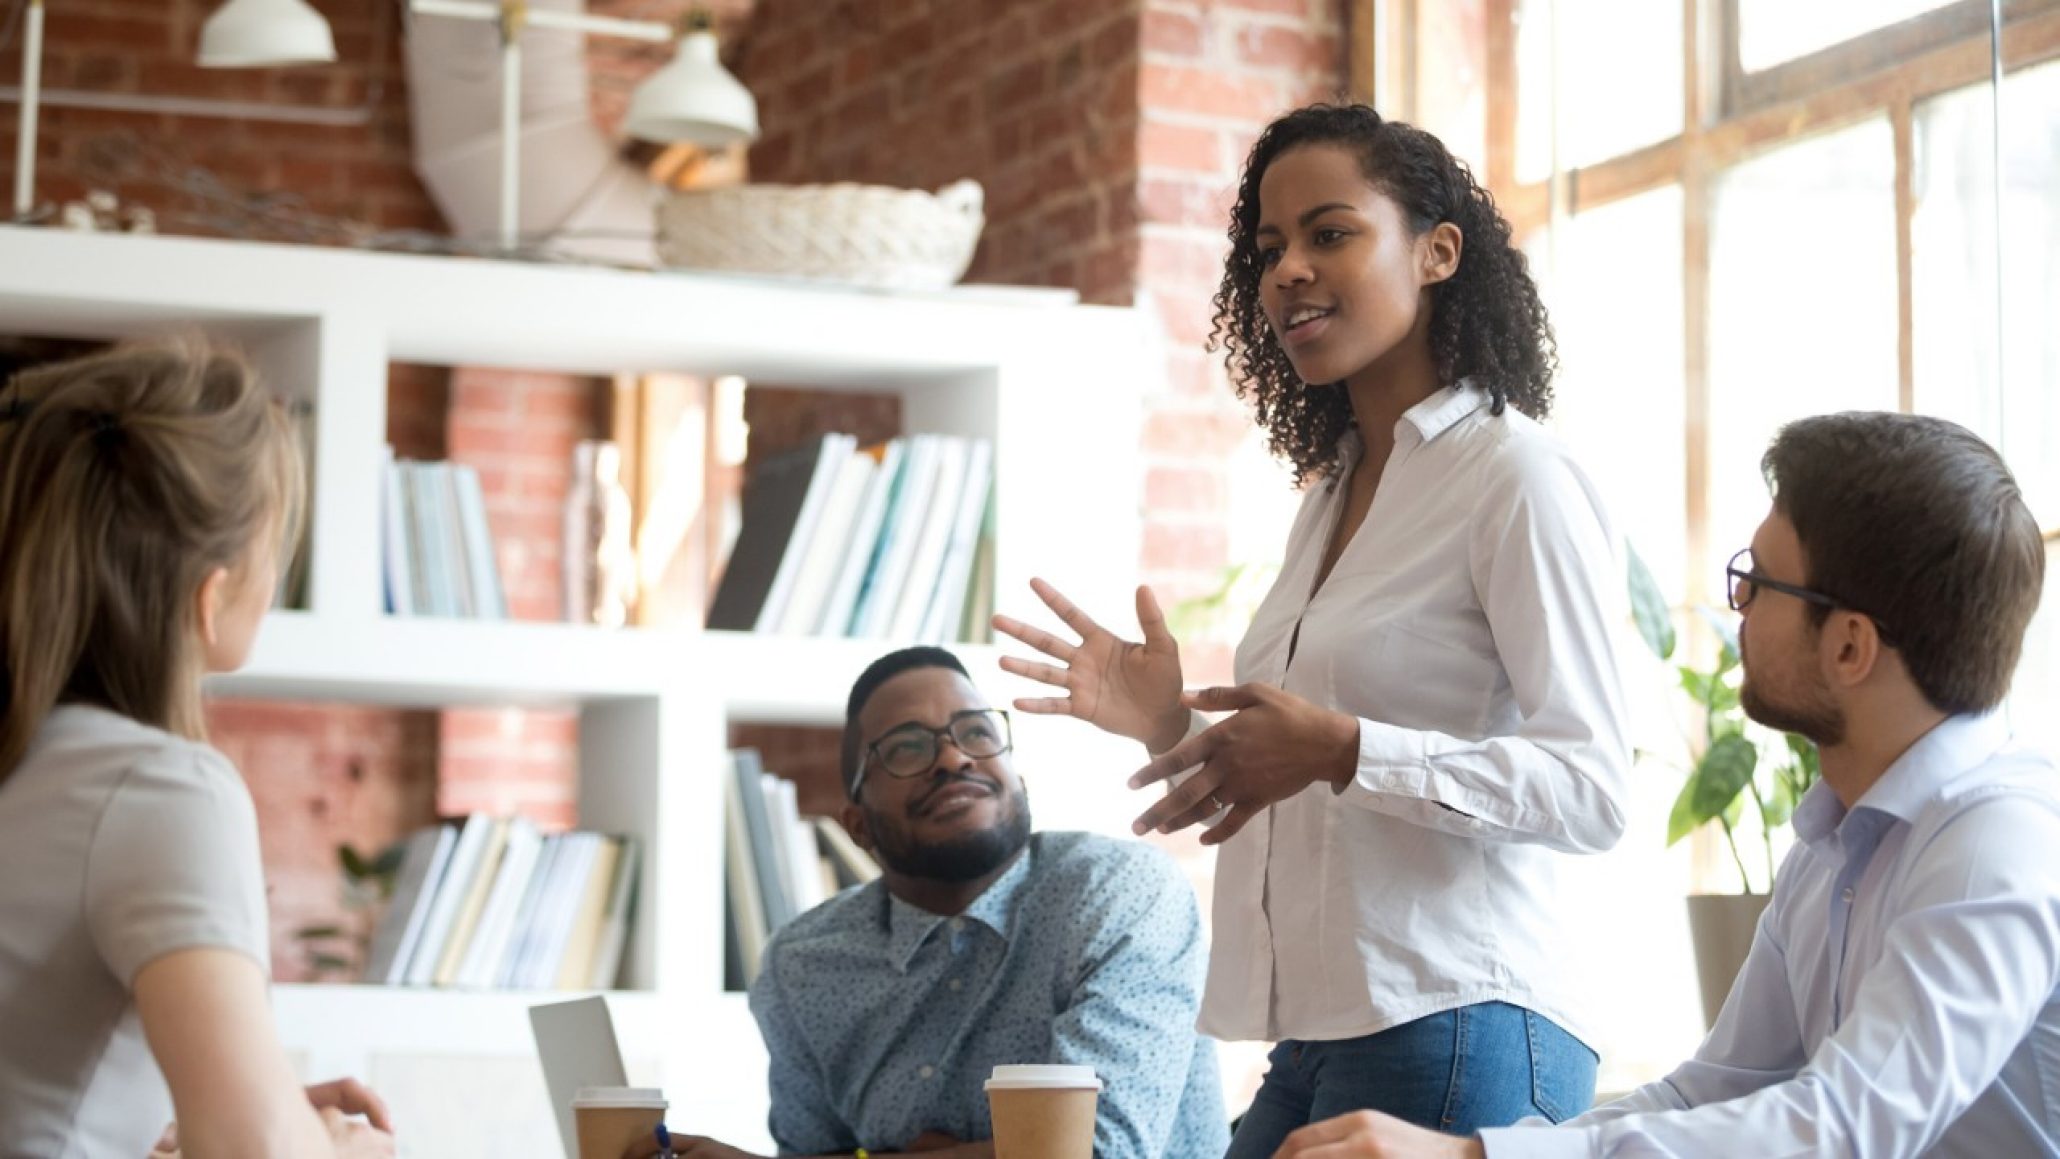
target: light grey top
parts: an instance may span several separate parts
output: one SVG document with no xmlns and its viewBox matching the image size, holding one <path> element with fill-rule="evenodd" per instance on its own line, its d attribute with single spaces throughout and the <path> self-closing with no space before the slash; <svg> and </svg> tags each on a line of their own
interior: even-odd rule
<svg viewBox="0 0 2060 1159">
<path fill-rule="evenodd" d="M 103 710 L 68 705 L 50 714 L 20 765 L 0 783 L 0 844 L 6 868 L 0 875 L 0 1125 L 0 1157 L 142 1156 L 172 1117 L 169 1093 L 145 1040 L 130 989 L 142 967 L 170 951 L 208 946 L 241 950 L 269 970 L 267 914 L 254 805 L 231 762 L 214 750 Z"/>
</svg>

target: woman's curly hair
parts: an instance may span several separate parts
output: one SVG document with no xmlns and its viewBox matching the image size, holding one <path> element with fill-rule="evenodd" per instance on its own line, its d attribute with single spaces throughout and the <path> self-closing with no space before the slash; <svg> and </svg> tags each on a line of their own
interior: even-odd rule
<svg viewBox="0 0 2060 1159">
<path fill-rule="evenodd" d="M 1451 221 L 1463 235 L 1460 265 L 1451 277 L 1431 287 L 1430 350 L 1441 382 L 1470 378 L 1489 393 L 1495 414 L 1509 404 L 1538 419 L 1550 410 L 1557 357 L 1553 332 L 1524 258 L 1489 194 L 1435 136 L 1407 124 L 1384 119 L 1368 105 L 1315 105 L 1295 110 L 1276 120 L 1258 137 L 1245 164 L 1228 232 L 1231 248 L 1215 302 L 1210 349 L 1222 349 L 1239 397 L 1250 397 L 1273 453 L 1293 465 L 1297 486 L 1335 470 L 1337 441 L 1354 421 L 1349 398 L 1342 389 L 1314 389 L 1298 380 L 1261 306 L 1260 287 L 1265 271 L 1257 242 L 1260 182 L 1273 160 L 1293 148 L 1318 144 L 1342 145 L 1356 152 L 1368 181 L 1400 206 L 1413 233 L 1419 234 Z"/>
</svg>

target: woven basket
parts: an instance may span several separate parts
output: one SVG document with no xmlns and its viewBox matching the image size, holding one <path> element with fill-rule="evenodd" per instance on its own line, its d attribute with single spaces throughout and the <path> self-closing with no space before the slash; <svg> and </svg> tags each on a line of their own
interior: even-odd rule
<svg viewBox="0 0 2060 1159">
<path fill-rule="evenodd" d="M 983 223 L 981 186 L 961 180 L 935 193 L 847 183 L 803 186 L 749 185 L 672 193 L 657 210 L 657 250 L 661 263 L 674 268 L 784 275 L 870 286 L 909 289 L 940 289 L 956 283 L 970 263 Z"/>
</svg>

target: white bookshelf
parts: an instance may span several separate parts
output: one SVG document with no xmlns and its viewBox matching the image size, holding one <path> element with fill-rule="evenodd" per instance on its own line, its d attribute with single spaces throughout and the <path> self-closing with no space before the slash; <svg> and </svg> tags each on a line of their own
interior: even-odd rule
<svg viewBox="0 0 2060 1159">
<path fill-rule="evenodd" d="M 722 993 L 723 888 L 720 815 L 726 727 L 731 721 L 836 724 L 857 671 L 896 642 L 386 617 L 381 609 L 379 464 L 386 423 L 386 365 L 392 361 L 597 374 L 667 371 L 900 394 L 906 430 L 990 437 L 995 445 L 997 604 L 1029 614 L 1028 576 L 1045 575 L 1089 607 L 1127 617 L 1138 549 L 1140 399 L 1164 374 L 1156 330 L 1141 311 L 1075 305 L 1063 292 L 973 290 L 906 296 L 743 279 L 377 254 L 229 241 L 85 234 L 0 226 L 0 333 L 110 339 L 195 327 L 242 342 L 276 388 L 313 405 L 316 425 L 308 609 L 270 616 L 247 668 L 210 686 L 222 696 L 409 706 L 552 705 L 579 711 L 580 825 L 641 836 L 647 848 L 624 989 L 610 998 L 635 1079 L 665 1085 L 682 1128 L 764 1146 L 764 1055 L 740 995 Z M 532 1002 L 569 996 L 316 985 L 278 988 L 281 1031 L 311 1077 L 353 1072 L 380 1085 L 402 1115 L 404 1155 L 557 1155 L 525 1015 Z M 1042 827 L 1121 828 L 1133 810 L 1120 780 L 1139 760 L 1080 726 L 1018 716 L 1017 741 Z M 959 654 L 997 703 L 1022 691 L 996 668 L 996 646 L 959 646 Z"/>
</svg>

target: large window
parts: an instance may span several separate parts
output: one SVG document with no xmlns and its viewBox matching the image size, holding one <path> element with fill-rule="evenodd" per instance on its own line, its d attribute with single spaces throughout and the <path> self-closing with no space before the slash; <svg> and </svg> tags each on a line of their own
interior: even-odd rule
<svg viewBox="0 0 2060 1159">
<path fill-rule="evenodd" d="M 1562 344 L 1556 423 L 1611 501 L 1616 519 L 1669 595 L 1685 606 L 1722 605 L 1719 572 L 1768 507 L 1757 460 L 1780 423 L 1800 415 L 1852 408 L 1912 410 L 1955 418 L 2000 447 L 2046 528 L 2060 524 L 2060 278 L 2060 0 L 2006 0 L 1998 28 L 1987 0 L 1357 0 L 1359 85 L 1384 111 L 1439 133 L 1488 183 L 1532 256 Z M 1589 964 L 1610 999 L 1599 1012 L 1607 1089 L 1645 1080 L 1692 1047 L 1698 1030 L 1678 898 L 1692 887 L 1736 888 L 1729 857 L 1713 845 L 1692 856 L 1664 849 L 1665 812 L 1679 780 L 1641 764 L 1633 826 L 1619 851 L 1582 868 L 1604 900 L 1574 907 L 1574 924 L 1611 948 Z M 2060 606 L 2046 608 L 2019 676 L 2019 707 L 2060 695 Z M 1641 748 L 1666 743 L 1666 674 L 1646 658 L 1631 691 Z M 1649 932 L 1628 955 L 1618 934 L 1630 914 Z M 1691 649 L 1713 646 L 1698 617 L 1684 618 Z M 2049 712 L 2018 711 L 2020 729 L 2052 728 Z"/>
</svg>

